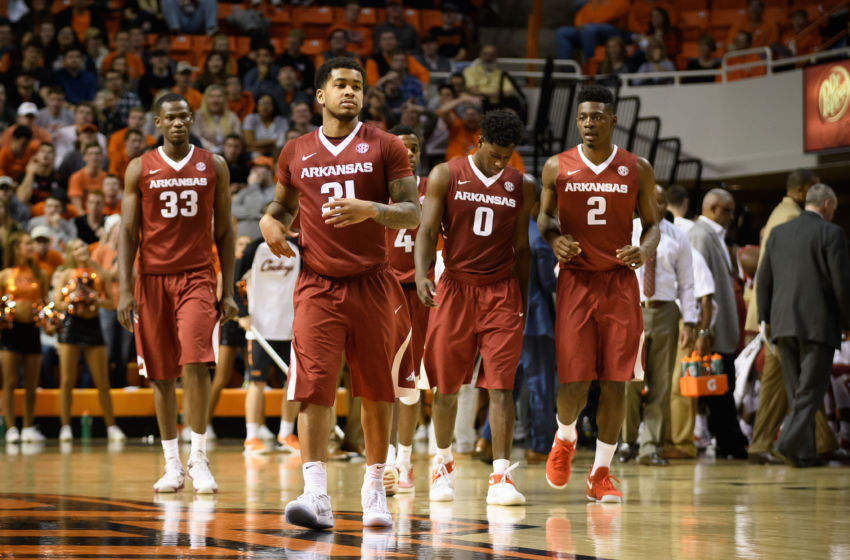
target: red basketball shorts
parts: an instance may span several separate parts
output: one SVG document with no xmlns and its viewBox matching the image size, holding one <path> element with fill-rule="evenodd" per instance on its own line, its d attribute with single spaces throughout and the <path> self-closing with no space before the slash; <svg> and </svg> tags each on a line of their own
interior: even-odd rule
<svg viewBox="0 0 850 560">
<path fill-rule="evenodd" d="M 515 275 L 489 284 L 475 285 L 453 278 L 447 271 L 441 276 L 437 289 L 438 307 L 432 309 L 429 320 L 423 362 L 430 385 L 444 394 L 453 394 L 472 379 L 476 350 L 480 351 L 483 361 L 477 382 L 479 388 L 512 390 L 521 352 L 523 333 L 522 302 L 519 284 Z"/>
<path fill-rule="evenodd" d="M 608 271 L 590 271 L 567 269 L 560 269 L 557 285 L 555 334 L 556 338 L 556 358 L 560 383 L 600 380 L 624 382 L 633 378 L 643 327 L 638 284 L 634 271 L 624 267 Z"/>
<path fill-rule="evenodd" d="M 402 287 L 406 302 L 412 330 L 411 343 L 411 349 L 414 371 L 418 377 L 420 373 L 430 312 L 430 308 L 421 303 L 418 297 L 415 285 L 411 287 L 407 285 L 403 285 Z"/>
<path fill-rule="evenodd" d="M 213 332 L 218 319 L 215 273 L 211 267 L 172 274 L 141 274 L 136 281 L 135 292 L 137 303 L 134 330 L 140 374 L 155 380 L 175 379 L 181 375 L 183 365 L 193 363 L 215 363 Z"/>
<path fill-rule="evenodd" d="M 299 276 L 295 287 L 292 356 L 287 396 L 289 400 L 311 403 L 331 407 L 334 401 L 343 350 L 350 369 L 353 395 L 376 401 L 393 402 L 397 397 L 416 391 L 410 347 L 411 329 L 404 295 L 398 281 L 389 269 L 354 277 L 332 278 L 321 276 L 304 267 Z"/>
</svg>

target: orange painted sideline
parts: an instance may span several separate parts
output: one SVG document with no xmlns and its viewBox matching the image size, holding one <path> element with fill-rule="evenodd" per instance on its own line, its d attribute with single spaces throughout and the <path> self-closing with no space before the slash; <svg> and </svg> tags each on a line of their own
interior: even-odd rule
<svg viewBox="0 0 850 560">
<path fill-rule="evenodd" d="M 117 417 L 142 417 L 155 415 L 152 388 L 134 388 L 125 389 L 111 389 L 114 412 Z M 228 417 L 244 417 L 245 413 L 244 406 L 246 390 L 241 388 L 224 388 L 215 411 L 215 416 Z M 86 409 L 91 416 L 102 416 L 96 389 L 74 389 L 72 405 L 72 416 L 79 417 Z M 59 415 L 59 389 L 38 389 L 37 393 L 35 415 L 41 417 Z M 271 389 L 264 392 L 266 416 L 279 416 L 281 403 L 284 393 L 284 389 Z M 348 415 L 348 397 L 346 388 L 339 388 L 337 392 L 336 411 L 339 416 Z M 24 389 L 15 389 L 16 413 L 23 411 Z M 178 404 L 182 402 L 182 389 L 177 389 Z"/>
</svg>

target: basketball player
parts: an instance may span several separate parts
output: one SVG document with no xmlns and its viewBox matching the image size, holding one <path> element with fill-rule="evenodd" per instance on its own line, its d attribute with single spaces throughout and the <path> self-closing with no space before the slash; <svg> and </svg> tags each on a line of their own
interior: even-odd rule
<svg viewBox="0 0 850 560">
<path fill-rule="evenodd" d="M 434 501 L 453 501 L 454 462 L 451 447 L 457 410 L 458 390 L 472 380 L 476 349 L 483 359 L 476 386 L 489 390 L 490 416 L 493 438 L 494 473 L 490 475 L 487 503 L 491 505 L 516 505 L 525 503 L 525 498 L 516 488 L 510 474 L 510 459 L 515 411 L 512 393 L 521 351 L 530 262 L 528 231 L 529 215 L 536 198 L 535 184 L 507 164 L 524 133 L 524 125 L 512 110 L 496 110 L 484 114 L 476 153 L 435 167 L 429 176 L 422 223 L 416 240 L 415 253 L 418 296 L 425 305 L 432 307 L 425 344 L 424 365 L 431 386 L 436 388 L 432 412 L 437 448 L 432 467 L 430 498 Z M 436 290 L 427 273 L 433 259 L 438 233 L 441 227 L 446 239 L 444 249 L 445 271 Z"/>
<path fill-rule="evenodd" d="M 590 382 L 599 379 L 601 391 L 597 417 L 598 433 L 595 459 L 587 479 L 587 498 L 599 502 L 619 502 L 623 497 L 610 480 L 609 469 L 624 416 L 626 382 L 633 377 L 643 327 L 637 278 L 633 271 L 654 255 L 660 235 L 657 223 L 654 172 L 648 162 L 612 144 L 612 132 L 617 121 L 613 111 L 613 95 L 606 87 L 586 86 L 579 92 L 577 125 L 584 143 L 548 159 L 544 167 L 538 228 L 560 262 L 556 301 L 556 357 L 560 386 L 557 404 L 558 431 L 546 465 L 547 482 L 554 488 L 564 488 L 569 480 L 577 436 L 576 420 L 585 403 Z M 635 208 L 639 213 L 644 233 L 639 247 L 631 245 L 632 218 Z"/>
<path fill-rule="evenodd" d="M 295 256 L 286 239 L 296 214 L 300 212 L 300 246 L 303 263 L 294 294 L 293 353 L 287 399 L 302 402 L 298 420 L 305 492 L 285 507 L 287 522 L 314 529 L 331 528 L 333 523 L 325 466 L 330 421 L 343 349 L 351 371 L 352 393 L 362 397 L 362 422 L 365 440 L 367 469 L 361 495 L 365 526 L 389 526 L 393 523 L 387 507 L 383 479 L 392 411 L 398 386 L 414 391 L 411 360 L 408 345 L 410 330 L 402 290 L 388 266 L 384 228 L 413 228 L 419 225 L 420 211 L 417 189 L 404 146 L 398 138 L 357 120 L 363 103 L 364 71 L 356 60 L 340 57 L 327 60 L 317 71 L 315 81 L 317 102 L 322 106 L 323 126 L 286 144 L 281 154 L 275 197 L 260 222 L 261 231 L 272 252 L 278 256 Z"/>
<path fill-rule="evenodd" d="M 422 304 L 417 296 L 415 280 L 415 267 L 413 255 L 414 243 L 418 229 L 386 230 L 390 265 L 403 290 L 412 329 L 410 346 L 412 353 L 414 373 L 418 375 L 421 364 L 430 309 Z M 411 460 L 413 440 L 419 416 L 420 403 L 419 402 L 420 392 L 416 391 L 411 397 L 401 397 L 399 406 L 397 435 L 398 449 L 394 467 L 388 464 L 387 472 L 397 477 L 398 493 L 409 493 L 414 490 L 412 465 Z M 415 171 L 419 165 L 421 154 L 421 142 L 415 131 L 406 125 L 397 125 L 388 132 L 399 137 L 406 148 L 411 169 Z M 427 178 L 416 177 L 420 203 L 423 199 L 426 191 Z M 433 261 L 428 277 L 433 279 Z M 395 484 L 390 484 L 394 492 Z"/>
<path fill-rule="evenodd" d="M 233 317 L 237 311 L 233 296 L 234 244 L 230 215 L 229 172 L 225 159 L 188 143 L 194 116 L 185 98 L 170 92 L 159 99 L 153 109 L 154 123 L 164 140 L 164 145 L 132 160 L 126 170 L 119 244 L 119 292 L 118 319 L 124 328 L 134 331 L 140 372 L 153 382 L 155 408 L 166 462 L 164 474 L 154 486 L 156 492 L 175 492 L 183 487 L 184 472 L 178 452 L 177 425 L 176 379 L 182 375 L 192 431 L 188 471 L 196 493 L 216 493 L 217 486 L 208 466 L 205 437 L 210 386 L 208 365 L 214 362 L 213 331 L 218 318 L 222 323 Z M 216 281 L 212 252 L 213 236 L 221 263 L 222 293 L 220 302 L 216 302 Z M 133 266 L 138 249 L 138 277 L 134 283 Z"/>
</svg>

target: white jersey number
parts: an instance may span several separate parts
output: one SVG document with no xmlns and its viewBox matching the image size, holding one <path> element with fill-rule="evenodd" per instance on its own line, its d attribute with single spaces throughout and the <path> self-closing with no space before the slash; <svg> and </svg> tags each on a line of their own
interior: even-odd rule
<svg viewBox="0 0 850 560">
<path fill-rule="evenodd" d="M 406 229 L 399 229 L 394 242 L 394 247 L 403 248 L 405 253 L 412 253 L 414 246 L 414 241 L 411 234 L 406 233 L 409 231 Z"/>
<path fill-rule="evenodd" d="M 179 214 L 185 217 L 192 217 L 196 215 L 198 211 L 198 193 L 194 190 L 184 190 L 179 193 L 172 191 L 163 191 L 160 195 L 160 200 L 165 203 L 165 207 L 161 209 L 161 215 L 165 218 L 174 218 Z M 180 204 L 181 200 L 185 204 Z"/>
<path fill-rule="evenodd" d="M 600 196 L 593 196 L 588 199 L 587 204 L 592 207 L 588 210 L 587 217 L 587 221 L 588 225 L 605 225 L 607 222 L 605 218 L 599 218 L 605 213 L 607 204 L 606 199 Z"/>
<path fill-rule="evenodd" d="M 325 195 L 330 195 L 329 200 L 345 198 L 351 199 L 355 198 L 354 180 L 346 180 L 343 185 L 338 182 L 329 182 L 322 185 L 320 192 Z"/>
<path fill-rule="evenodd" d="M 485 237 L 491 235 L 493 230 L 494 214 L 493 210 L 488 207 L 478 207 L 475 212 L 473 224 L 473 233 L 479 236 Z"/>
</svg>

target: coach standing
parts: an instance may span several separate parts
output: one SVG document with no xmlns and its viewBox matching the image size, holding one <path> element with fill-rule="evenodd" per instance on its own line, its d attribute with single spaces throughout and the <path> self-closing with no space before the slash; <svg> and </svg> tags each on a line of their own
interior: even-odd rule
<svg viewBox="0 0 850 560">
<path fill-rule="evenodd" d="M 818 465 L 815 442 L 815 413 L 822 404 L 829 379 L 834 351 L 841 345 L 841 331 L 850 325 L 850 262 L 844 229 L 831 223 L 837 204 L 835 193 L 830 187 L 820 183 L 811 187 L 807 193 L 805 210 L 799 217 L 774 229 L 767 243 L 765 256 L 757 278 L 759 289 L 758 297 L 759 319 L 765 326 L 765 334 L 778 345 L 791 415 L 776 444 L 776 449 L 786 460 L 798 467 Z"/>
</svg>

